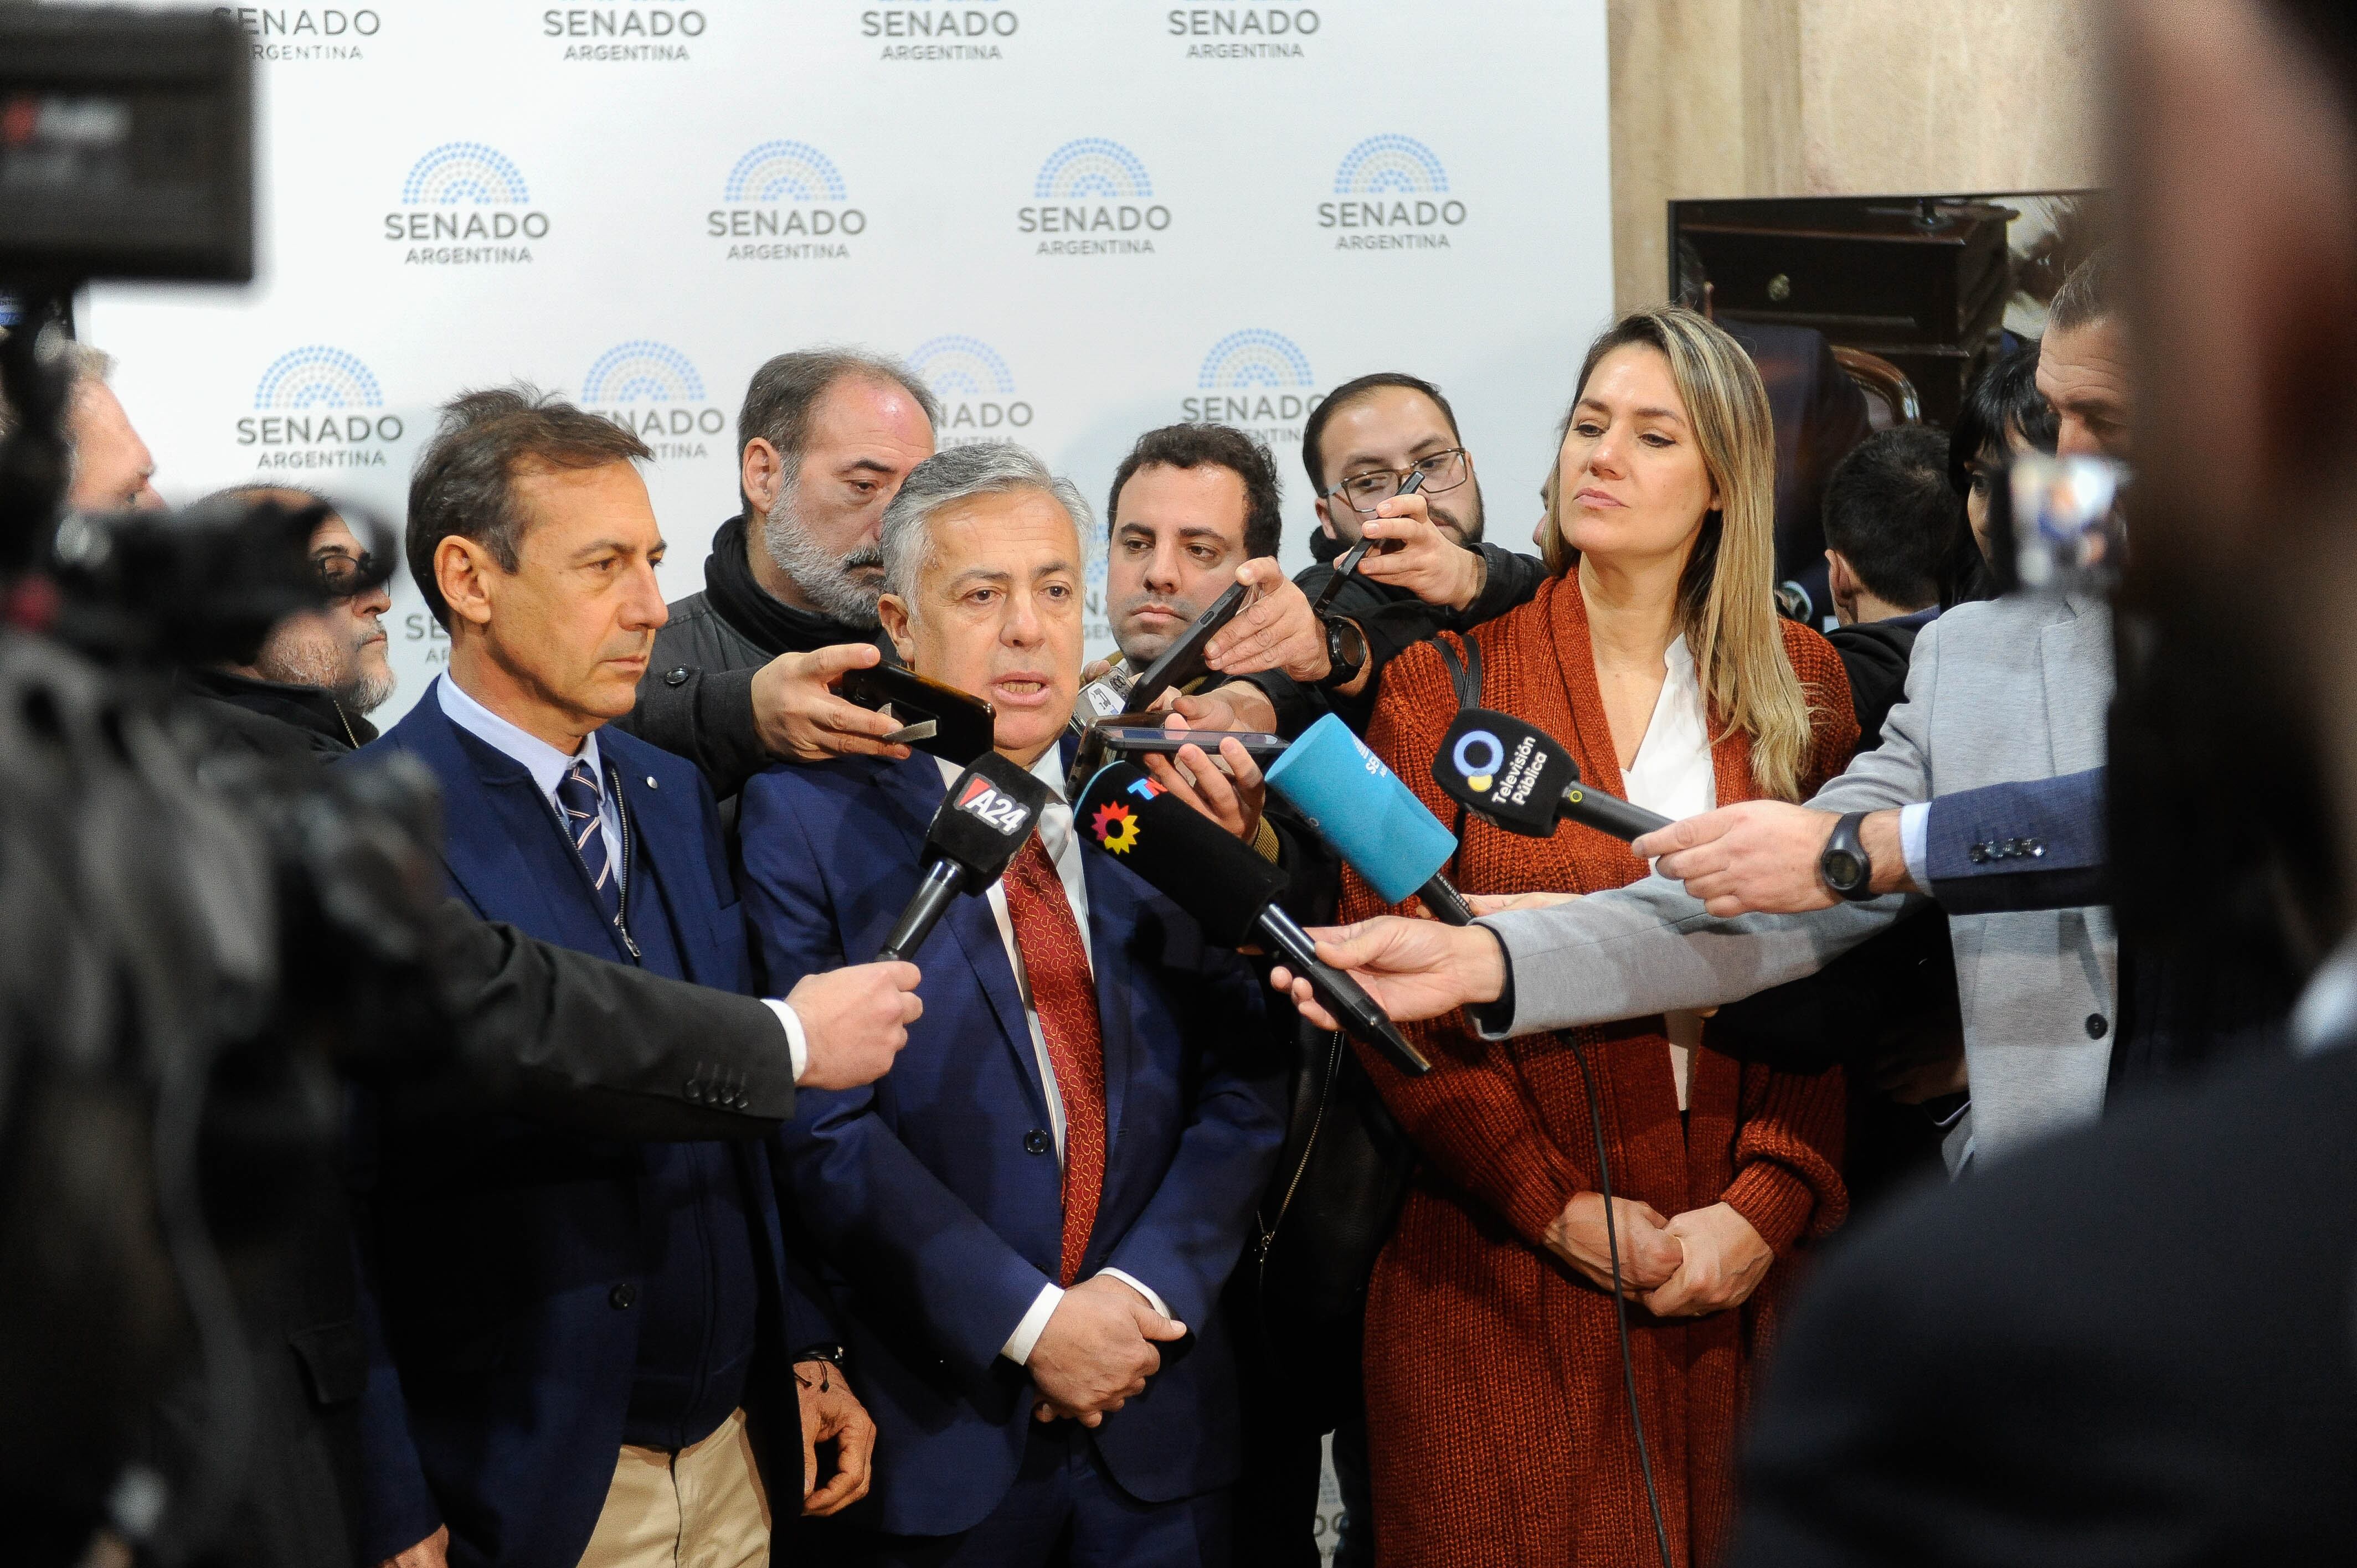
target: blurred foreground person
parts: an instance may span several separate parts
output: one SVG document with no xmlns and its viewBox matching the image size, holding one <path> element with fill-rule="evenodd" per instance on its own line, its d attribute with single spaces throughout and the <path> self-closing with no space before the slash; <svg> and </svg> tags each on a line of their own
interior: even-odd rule
<svg viewBox="0 0 2357 1568">
<path fill-rule="evenodd" d="M 1361 1058 L 1426 1160 L 1369 1290 L 1365 1366 L 1379 1561 L 1403 1568 L 1633 1563 L 1655 1561 L 1654 1529 L 1626 1404 L 1591 1113 L 1602 1116 L 1628 1330 L 1652 1469 L 1674 1560 L 1711 1561 L 1726 1540 L 1734 1509 L 1734 1444 L 1756 1345 L 1768 1335 L 1794 1252 L 1843 1218 L 1841 1073 L 1788 1074 L 1718 1054 L 1700 1016 L 1680 1012 L 1495 1045 L 1454 1024 L 1416 1031 L 1435 1070 L 1411 1080 L 1371 1050 Z M 1682 307 L 1626 317 L 1590 347 L 1561 436 L 1558 523 L 1544 550 L 1554 575 L 1531 603 L 1464 637 L 1407 650 L 1387 671 L 1367 741 L 1445 822 L 1463 818 L 1432 781 L 1432 761 L 1459 703 L 1447 661 L 1478 671 L 1479 706 L 1513 714 L 1567 741 L 1587 780 L 1667 814 L 1685 815 L 1736 798 L 1801 799 L 1841 768 L 1858 736 L 1839 660 L 1821 635 L 1775 615 L 1770 596 L 1773 429 L 1753 363 L 1727 334 Z M 1609 889 L 1646 875 L 1624 844 L 1576 827 L 1541 843 L 1466 821 L 1451 875 L 1468 893 Z M 1374 895 L 1346 871 L 1345 914 L 1372 913 Z"/>
<path fill-rule="evenodd" d="M 1784 1347 L 1753 1433 L 1744 1564 L 2171 1565 L 2343 1561 L 2357 1532 L 2357 1010 L 2347 939 L 2357 804 L 2357 15 L 2327 0 L 2218 0 L 2121 9 L 2118 121 L 2129 178 L 2144 456 L 2122 622 L 2187 654 L 2149 693 L 2137 662 L 2123 663 L 2123 707 L 2174 711 L 2163 767 L 2115 746 L 2111 774 L 2115 797 L 2114 879 L 2123 932 L 2178 967 L 2205 968 L 2222 886 L 2199 840 L 2243 822 L 2242 856 L 2269 869 L 2273 919 L 2295 945 L 2344 944 L 2300 1004 L 2306 1059 L 2241 1066 L 2190 1091 L 2169 1091 L 1890 1216 L 1829 1261 Z M 2227 757 L 2263 764 L 2211 814 L 2182 786 Z"/>
<path fill-rule="evenodd" d="M 1219 1302 L 1276 1155 L 1275 1061 L 1251 971 L 1106 849 L 1084 847 L 1069 802 L 1054 798 L 1005 875 L 981 897 L 959 898 L 920 946 L 925 1008 L 893 1078 L 868 1090 L 810 1098 L 780 1138 L 804 1222 L 823 1254 L 879 1434 L 874 1561 L 887 1565 L 1029 1568 L 1056 1562 L 1180 1568 L 1227 1562 L 1231 1488 L 1241 1468 L 1235 1359 Z M 994 703 L 996 750 L 1061 797 L 1082 661 L 1085 502 L 1021 447 L 987 444 L 952 448 L 914 467 L 884 517 L 882 621 L 911 671 Z M 962 769 L 929 755 L 771 768 L 746 787 L 742 822 L 748 916 L 771 984 L 876 951 L 919 883 L 928 826 Z"/>
</svg>

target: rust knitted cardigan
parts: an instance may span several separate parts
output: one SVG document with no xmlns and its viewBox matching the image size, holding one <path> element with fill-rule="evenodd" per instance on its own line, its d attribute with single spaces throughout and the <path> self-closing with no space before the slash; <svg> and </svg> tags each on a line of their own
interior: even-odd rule
<svg viewBox="0 0 2357 1568">
<path fill-rule="evenodd" d="M 1372 1279 L 1364 1351 L 1379 1558 L 1389 1568 L 1651 1564 L 1657 1558 L 1625 1402 L 1610 1299 L 1545 1251 L 1543 1233 L 1574 1194 L 1597 1188 L 1588 1106 L 1568 1032 L 1483 1043 L 1458 1015 L 1411 1029 L 1436 1070 L 1410 1081 L 1371 1051 L 1361 1052 L 1385 1101 L 1424 1155 L 1421 1173 Z M 1724 1201 L 1746 1218 L 1776 1253 L 1767 1279 L 1742 1307 L 1699 1319 L 1663 1320 L 1631 1304 L 1631 1347 L 1656 1483 L 1680 1567 L 1714 1562 L 1731 1530 L 1738 1428 L 1753 1367 L 1803 1243 L 1837 1225 L 1847 1201 L 1839 1176 L 1845 1093 L 1839 1070 L 1803 1077 L 1739 1063 L 1709 1048 L 1708 1028 L 1690 1064 L 1689 1112 L 1682 1123 L 1663 1021 L 1658 1015 L 1577 1031 L 1597 1076 L 1615 1195 L 1648 1202 L 1666 1217 Z M 1527 605 L 1473 631 L 1482 657 L 1481 704 L 1530 721 L 1571 747 L 1585 779 L 1617 795 L 1624 789 L 1595 672 L 1586 610 L 1576 579 L 1555 579 Z M 1625 844 L 1577 824 L 1539 842 L 1468 821 L 1453 872 L 1465 892 L 1602 891 L 1647 873 Z M 1386 668 L 1367 741 L 1445 822 L 1458 813 L 1431 781 L 1431 761 L 1458 703 L 1437 648 L 1414 648 Z M 1839 657 L 1815 631 L 1784 621 L 1784 648 L 1810 701 L 1811 734 L 1801 773 L 1803 798 L 1847 763 L 1858 734 Z M 1718 804 L 1755 798 L 1748 736 L 1734 732 L 1712 746 Z M 1346 875 L 1343 916 L 1359 919 L 1383 908 L 1363 881 Z"/>
</svg>

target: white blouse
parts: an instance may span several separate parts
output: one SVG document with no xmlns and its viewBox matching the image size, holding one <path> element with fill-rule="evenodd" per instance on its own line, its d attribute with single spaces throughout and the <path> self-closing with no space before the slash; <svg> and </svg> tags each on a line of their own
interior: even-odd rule
<svg viewBox="0 0 2357 1568">
<path fill-rule="evenodd" d="M 1681 634 L 1665 651 L 1665 680 L 1633 762 L 1622 773 L 1628 800 L 1674 820 L 1716 809 L 1716 789 L 1706 706 L 1694 658 Z M 1702 1016 L 1695 1012 L 1674 1012 L 1664 1015 L 1680 1110 L 1688 1109 L 1691 1053 L 1701 1038 Z"/>
</svg>

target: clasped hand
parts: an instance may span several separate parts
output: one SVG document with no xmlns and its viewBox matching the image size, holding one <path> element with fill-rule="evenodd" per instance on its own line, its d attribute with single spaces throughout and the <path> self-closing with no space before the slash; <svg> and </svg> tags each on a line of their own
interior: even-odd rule
<svg viewBox="0 0 2357 1568">
<path fill-rule="evenodd" d="M 1738 1306 L 1756 1290 L 1773 1262 L 1773 1253 L 1743 1215 L 1723 1202 L 1665 1219 L 1651 1205 L 1616 1197 L 1611 1213 L 1620 1264 L 1619 1287 L 1622 1294 L 1661 1317 L 1697 1317 Z M 1544 1234 L 1548 1249 L 1581 1275 L 1604 1289 L 1615 1289 L 1604 1219 L 1604 1200 L 1598 1193 L 1582 1192 L 1570 1198 Z"/>
<path fill-rule="evenodd" d="M 1161 1369 L 1158 1345 L 1185 1337 L 1186 1325 L 1162 1316 L 1135 1290 L 1113 1275 L 1099 1275 L 1073 1285 L 1062 1294 L 1025 1363 L 1041 1397 L 1033 1412 L 1040 1422 L 1071 1417 L 1092 1428 L 1145 1390 L 1147 1380 Z"/>
</svg>

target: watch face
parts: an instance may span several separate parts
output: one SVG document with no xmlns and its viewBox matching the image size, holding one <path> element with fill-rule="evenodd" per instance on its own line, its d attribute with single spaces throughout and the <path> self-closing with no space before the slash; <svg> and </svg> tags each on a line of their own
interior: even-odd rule
<svg viewBox="0 0 2357 1568">
<path fill-rule="evenodd" d="M 1826 851 L 1822 863 L 1823 873 L 1828 884 L 1837 890 L 1848 890 L 1859 885 L 1864 870 L 1857 857 L 1846 850 L 1835 849 Z"/>
</svg>

